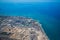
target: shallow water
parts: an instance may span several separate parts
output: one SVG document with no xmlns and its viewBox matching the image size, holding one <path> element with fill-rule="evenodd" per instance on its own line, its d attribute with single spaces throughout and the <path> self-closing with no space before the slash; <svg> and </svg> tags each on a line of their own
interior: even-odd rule
<svg viewBox="0 0 60 40">
<path fill-rule="evenodd" d="M 60 35 L 59 37 L 60 31 L 59 32 L 60 28 L 59 30 L 60 26 L 60 4 L 59 6 L 60 3 L 56 2 L 45 2 L 41 3 L 0 3 L 0 15 L 3 16 L 21 16 L 30 17 L 34 19 L 39 21 L 41 23 L 44 30 L 50 39 L 51 40 L 60 40 Z"/>
</svg>

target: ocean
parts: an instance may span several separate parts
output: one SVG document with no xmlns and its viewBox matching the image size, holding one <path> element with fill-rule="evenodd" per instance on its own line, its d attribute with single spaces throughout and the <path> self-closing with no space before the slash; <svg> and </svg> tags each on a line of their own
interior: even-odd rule
<svg viewBox="0 0 60 40">
<path fill-rule="evenodd" d="M 60 40 L 60 3 L 58 2 L 35 2 L 37 3 L 33 2 L 29 2 L 31 3 L 0 3 L 0 16 L 22 16 L 32 18 L 36 20 L 41 23 L 43 28 L 45 32 L 49 38 L 51 40 Z"/>
</svg>

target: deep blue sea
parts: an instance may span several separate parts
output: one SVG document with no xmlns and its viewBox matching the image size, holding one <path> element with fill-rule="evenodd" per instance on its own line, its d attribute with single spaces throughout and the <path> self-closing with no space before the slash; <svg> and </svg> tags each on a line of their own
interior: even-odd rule
<svg viewBox="0 0 60 40">
<path fill-rule="evenodd" d="M 58 2 L 41 2 L 39 3 L 0 3 L 0 16 L 21 16 L 30 17 L 36 20 L 37 20 L 41 23 L 43 28 L 50 40 L 60 40 L 60 3 Z"/>
</svg>

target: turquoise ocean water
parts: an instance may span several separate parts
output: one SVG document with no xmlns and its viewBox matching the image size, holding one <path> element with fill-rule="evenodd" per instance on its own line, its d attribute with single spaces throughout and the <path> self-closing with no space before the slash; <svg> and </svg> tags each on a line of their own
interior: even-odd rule
<svg viewBox="0 0 60 40">
<path fill-rule="evenodd" d="M 39 3 L 0 3 L 0 16 L 21 16 L 30 17 L 34 19 L 39 21 L 41 23 L 44 30 L 50 39 L 51 40 L 60 40 L 60 3 L 56 2 L 43 2 Z"/>
</svg>

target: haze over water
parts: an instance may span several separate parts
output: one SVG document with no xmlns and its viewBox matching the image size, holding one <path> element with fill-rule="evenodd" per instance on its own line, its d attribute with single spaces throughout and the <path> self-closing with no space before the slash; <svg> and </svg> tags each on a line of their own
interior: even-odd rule
<svg viewBox="0 0 60 40">
<path fill-rule="evenodd" d="M 60 40 L 60 35 L 59 37 L 60 31 L 59 32 L 60 28 L 59 30 L 60 27 L 60 2 L 24 2 L 18 3 L 20 2 L 17 3 L 13 2 L 15 3 L 11 2 L 2 2 L 1 0 L 0 5 L 0 16 L 21 16 L 30 17 L 37 20 L 41 23 L 44 30 L 50 39 L 51 40 Z"/>
</svg>

